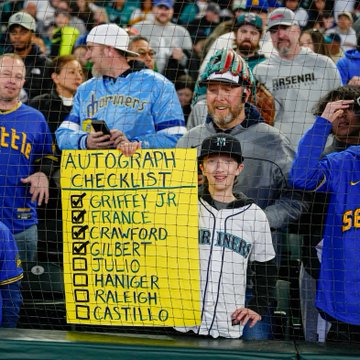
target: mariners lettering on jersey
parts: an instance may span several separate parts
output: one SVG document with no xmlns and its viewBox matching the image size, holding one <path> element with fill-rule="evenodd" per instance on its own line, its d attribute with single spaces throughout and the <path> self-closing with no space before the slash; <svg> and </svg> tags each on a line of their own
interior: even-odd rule
<svg viewBox="0 0 360 360">
<path fill-rule="evenodd" d="M 250 252 L 252 244 L 247 243 L 245 240 L 235 235 L 226 232 L 216 231 L 215 246 L 226 248 L 233 251 L 237 253 L 245 258 L 247 258 Z M 210 245 L 213 243 L 213 239 L 211 231 L 207 229 L 199 229 L 199 245 Z"/>
<path fill-rule="evenodd" d="M 3 148 L 9 148 L 9 147 L 13 150 L 18 151 L 22 154 L 29 160 L 31 152 L 32 147 L 31 143 L 27 141 L 27 137 L 26 133 L 22 132 L 17 132 L 16 129 L 11 128 L 9 133 L 3 125 L 0 128 L 1 133 L 0 138 L 0 147 Z"/>
<path fill-rule="evenodd" d="M 342 232 L 345 232 L 349 230 L 353 227 L 356 229 L 359 229 L 360 227 L 360 208 L 358 208 L 354 210 L 348 210 L 344 212 L 343 217 L 343 221 Z"/>
<path fill-rule="evenodd" d="M 116 106 L 121 106 L 130 107 L 140 112 L 144 110 L 145 106 L 149 101 L 145 101 L 128 95 L 116 94 L 109 95 L 103 96 L 96 100 L 96 92 L 91 92 L 90 96 L 90 100 L 86 106 L 87 116 L 90 117 L 94 116 L 100 109 L 106 107 L 110 104 Z"/>
<path fill-rule="evenodd" d="M 295 85 L 303 83 L 306 85 L 312 85 L 315 80 L 315 74 L 313 73 L 309 73 L 307 74 L 296 75 L 277 78 L 276 78 L 272 80 L 272 84 L 273 90 L 285 89 L 290 88 L 296 87 Z"/>
</svg>

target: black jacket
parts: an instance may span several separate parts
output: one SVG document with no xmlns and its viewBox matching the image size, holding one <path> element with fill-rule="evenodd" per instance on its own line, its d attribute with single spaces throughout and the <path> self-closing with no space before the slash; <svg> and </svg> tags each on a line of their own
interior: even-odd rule
<svg viewBox="0 0 360 360">
<path fill-rule="evenodd" d="M 60 261 L 62 250 L 62 217 L 61 194 L 60 190 L 56 184 L 54 177 L 51 177 L 49 186 L 50 194 L 50 198 L 47 205 L 38 207 L 39 231 L 39 257 L 46 256 L 45 260 L 49 261 L 49 254 L 54 257 L 53 261 Z M 40 111 L 46 119 L 55 143 L 55 131 L 69 113 L 72 107 L 70 106 L 65 106 L 54 89 L 49 92 L 38 96 L 29 101 L 29 105 Z M 55 167 L 54 176 L 58 173 L 60 162 L 61 151 L 56 146 L 56 153 L 58 158 L 57 167 Z"/>
<path fill-rule="evenodd" d="M 53 137 L 54 143 L 56 143 L 55 132 L 60 125 L 68 114 L 70 113 L 72 106 L 65 106 L 55 90 L 51 90 L 51 92 L 45 93 L 36 97 L 29 101 L 29 105 L 38 110 L 43 114 L 47 121 L 50 130 Z M 57 153 L 60 154 L 60 151 L 57 147 Z"/>
</svg>

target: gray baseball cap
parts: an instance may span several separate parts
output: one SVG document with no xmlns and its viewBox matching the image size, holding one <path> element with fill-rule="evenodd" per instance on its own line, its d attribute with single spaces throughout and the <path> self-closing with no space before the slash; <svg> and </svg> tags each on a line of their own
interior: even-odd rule
<svg viewBox="0 0 360 360">
<path fill-rule="evenodd" d="M 36 31 L 36 22 L 34 18 L 29 14 L 24 12 L 18 12 L 14 14 L 9 18 L 8 26 L 8 30 L 12 25 L 18 25 L 23 27 L 34 32 Z"/>
<path fill-rule="evenodd" d="M 287 8 L 281 7 L 283 8 L 278 8 L 273 11 L 268 15 L 267 26 L 267 30 L 270 30 L 272 27 L 280 25 L 290 26 L 294 25 L 298 25 L 294 12 Z"/>
</svg>

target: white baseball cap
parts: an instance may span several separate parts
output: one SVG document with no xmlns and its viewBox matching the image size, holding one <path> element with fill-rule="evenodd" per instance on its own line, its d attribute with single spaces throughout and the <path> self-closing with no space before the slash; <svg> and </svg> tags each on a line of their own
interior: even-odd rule
<svg viewBox="0 0 360 360">
<path fill-rule="evenodd" d="M 240 83 L 241 77 L 238 75 L 234 75 L 229 71 L 225 73 L 222 73 L 216 72 L 209 75 L 203 82 L 203 83 L 216 82 L 220 82 L 227 83 L 235 85 L 241 86 L 241 81 Z"/>
<path fill-rule="evenodd" d="M 125 30 L 115 24 L 103 24 L 98 26 L 97 26 L 92 29 L 87 36 L 87 42 L 92 42 L 98 44 L 106 45 L 117 49 L 127 53 L 133 56 L 139 56 L 139 54 L 128 50 L 129 36 Z"/>
</svg>

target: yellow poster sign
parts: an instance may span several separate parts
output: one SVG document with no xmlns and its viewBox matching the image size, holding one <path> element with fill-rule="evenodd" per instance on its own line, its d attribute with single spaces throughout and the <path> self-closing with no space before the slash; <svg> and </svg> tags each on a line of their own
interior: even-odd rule
<svg viewBox="0 0 360 360">
<path fill-rule="evenodd" d="M 130 158 L 115 150 L 87 151 L 63 151 L 61 169 L 64 247 L 64 274 L 68 323 L 101 325 L 164 326 L 192 326 L 200 323 L 200 280 L 198 238 L 197 181 L 196 149 L 167 149 L 163 150 L 140 150 Z"/>
</svg>

